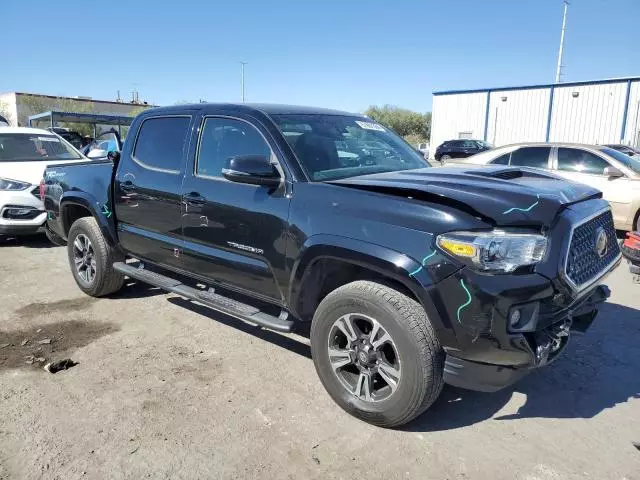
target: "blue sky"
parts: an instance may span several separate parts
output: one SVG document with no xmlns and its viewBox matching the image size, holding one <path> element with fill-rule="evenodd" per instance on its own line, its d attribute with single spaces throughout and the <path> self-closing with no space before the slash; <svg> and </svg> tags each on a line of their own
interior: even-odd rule
<svg viewBox="0 0 640 480">
<path fill-rule="evenodd" d="M 561 0 L 367 0 L 283 1 L 279 0 L 135 1 L 88 2 L 84 0 L 44 1 L 3 0 L 0 91 L 17 91 L 113 99 L 118 89 L 126 99 L 135 87 L 145 99 L 157 104 L 172 104 L 179 101 L 240 101 L 240 60 L 246 61 L 246 101 L 304 104 L 359 111 L 372 104 L 392 104 L 420 111 L 430 111 L 432 90 L 549 83 L 554 77 L 563 8 Z M 566 81 L 640 75 L 638 24 L 640 5 L 638 0 L 572 0 L 569 11 L 564 64 Z"/>
</svg>

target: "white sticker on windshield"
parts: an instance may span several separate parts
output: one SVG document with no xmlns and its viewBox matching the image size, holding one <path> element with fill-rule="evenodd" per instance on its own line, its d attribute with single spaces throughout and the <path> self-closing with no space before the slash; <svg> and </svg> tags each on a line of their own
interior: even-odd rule
<svg viewBox="0 0 640 480">
<path fill-rule="evenodd" d="M 373 122 L 359 121 L 355 121 L 361 128 L 369 130 L 381 131 L 383 132 L 386 130 L 382 126 L 378 124 Z"/>
<path fill-rule="evenodd" d="M 54 137 L 37 137 L 38 142 L 39 141 L 46 142 L 59 142 L 59 139 Z"/>
</svg>

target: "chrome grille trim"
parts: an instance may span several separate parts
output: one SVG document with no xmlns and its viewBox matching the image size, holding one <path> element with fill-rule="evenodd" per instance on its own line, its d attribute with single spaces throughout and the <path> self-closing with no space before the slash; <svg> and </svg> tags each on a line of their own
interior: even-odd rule
<svg viewBox="0 0 640 480">
<path fill-rule="evenodd" d="M 599 281 L 611 271 L 612 267 L 618 263 L 622 256 L 620 248 L 615 235 L 615 228 L 613 229 L 614 243 L 618 251 L 618 253 L 611 262 L 599 270 L 599 272 L 592 278 L 582 283 L 577 284 L 572 280 L 567 271 L 568 264 L 571 251 L 571 247 L 575 230 L 607 212 L 611 215 L 611 211 L 610 206 L 594 213 L 583 219 L 578 223 L 573 224 L 570 231 L 566 254 L 562 271 L 562 276 L 564 280 L 570 287 L 574 291 L 579 293 Z"/>
</svg>

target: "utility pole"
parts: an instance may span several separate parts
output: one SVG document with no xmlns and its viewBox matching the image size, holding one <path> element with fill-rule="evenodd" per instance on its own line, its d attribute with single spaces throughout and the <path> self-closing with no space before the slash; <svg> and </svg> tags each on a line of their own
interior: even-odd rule
<svg viewBox="0 0 640 480">
<path fill-rule="evenodd" d="M 241 67 L 241 99 L 244 104 L 245 101 L 245 66 L 247 62 L 240 61 Z"/>
<path fill-rule="evenodd" d="M 555 82 L 560 83 L 562 72 L 562 66 L 563 68 L 562 62 L 563 56 L 564 40 L 566 27 L 567 9 L 568 11 L 569 2 L 568 0 L 564 0 L 564 9 L 562 26 L 557 66 Z"/>
</svg>

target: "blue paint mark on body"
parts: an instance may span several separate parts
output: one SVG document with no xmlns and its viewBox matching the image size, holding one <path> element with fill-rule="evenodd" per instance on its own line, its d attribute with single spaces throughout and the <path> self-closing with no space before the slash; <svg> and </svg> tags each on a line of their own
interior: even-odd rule
<svg viewBox="0 0 640 480">
<path fill-rule="evenodd" d="M 108 218 L 110 218 L 112 213 L 109 208 L 107 203 L 102 207 L 102 213 Z"/>
<path fill-rule="evenodd" d="M 410 272 L 410 276 L 414 276 L 421 271 L 424 266 L 426 266 L 426 261 L 435 255 L 437 252 L 434 250 L 432 253 L 423 258 L 421 265 L 418 269 L 411 273 Z"/>
<path fill-rule="evenodd" d="M 460 283 L 462 287 L 466 293 L 468 297 L 467 301 L 460 306 L 457 310 L 457 319 L 459 323 L 462 323 L 460 319 L 460 315 L 461 311 L 465 308 L 471 303 L 472 299 L 472 297 L 468 289 L 464 283 L 464 279 L 460 279 Z"/>
<path fill-rule="evenodd" d="M 539 204 L 539 200 L 540 198 L 539 194 L 536 195 L 537 198 L 536 202 L 535 202 L 527 208 L 513 207 L 503 212 L 503 214 L 507 214 L 512 212 L 515 211 L 528 212 L 530 211 Z"/>
</svg>

